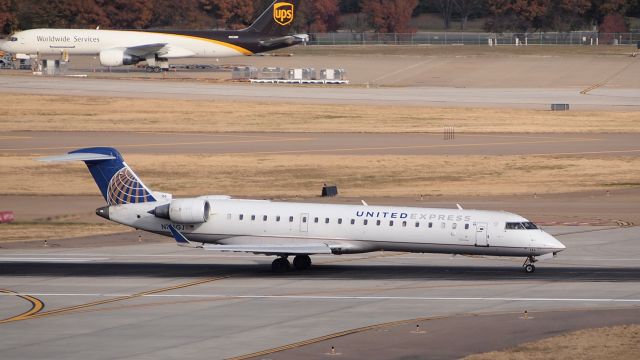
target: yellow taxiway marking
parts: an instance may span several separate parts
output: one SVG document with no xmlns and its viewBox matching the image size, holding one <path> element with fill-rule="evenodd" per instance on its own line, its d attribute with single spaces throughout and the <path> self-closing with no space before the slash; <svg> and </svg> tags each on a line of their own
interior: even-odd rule
<svg viewBox="0 0 640 360">
<path fill-rule="evenodd" d="M 442 315 L 395 321 L 371 325 L 339 332 L 318 337 L 261 351 L 234 357 L 228 358 L 225 360 L 245 360 L 301 347 L 341 337 L 358 333 L 410 324 L 420 323 L 429 321 L 446 319 L 454 317 L 500 316 L 501 315 L 522 315 L 521 311 L 495 311 L 497 312 L 480 313 L 470 313 L 450 315 Z M 567 308 L 558 310 L 543 310 L 529 311 L 528 314 L 545 313 L 563 313 L 577 311 L 585 311 L 585 308 Z M 612 307 L 613 308 L 593 309 L 588 309 L 591 311 L 598 311 L 615 310 L 620 308 Z"/>
<path fill-rule="evenodd" d="M 609 76 L 601 82 L 599 83 L 594 84 L 585 89 L 581 91 L 580 90 L 580 94 L 585 95 L 589 93 L 591 91 L 595 89 L 605 85 L 614 78 L 616 77 L 636 62 L 635 58 L 632 60 L 620 69 Z"/>
<path fill-rule="evenodd" d="M 13 295 L 22 299 L 26 300 L 31 303 L 31 308 L 27 311 L 18 315 L 11 317 L 6 319 L 0 320 L 0 324 L 5 323 L 22 320 L 26 319 L 39 313 L 44 307 L 44 303 L 40 300 L 32 296 L 28 295 L 19 294 L 13 291 L 9 290 L 0 289 L 0 292 L 7 294 Z"/>
<path fill-rule="evenodd" d="M 197 145 L 208 145 L 225 144 L 248 143 L 275 142 L 311 141 L 315 138 L 279 138 L 277 139 L 264 139 L 242 140 L 218 141 L 181 142 L 167 143 L 156 143 L 134 144 L 129 144 L 111 145 L 112 147 L 119 148 L 136 148 L 154 146 L 164 146 Z M 61 147 L 45 147 L 23 148 L 8 148 L 0 149 L 0 151 L 27 151 L 50 150 L 63 150 L 76 149 L 83 146 L 63 146 Z"/>
<path fill-rule="evenodd" d="M 427 145 L 388 146 L 380 147 L 339 148 L 329 149 L 306 149 L 294 150 L 272 151 L 250 152 L 224 153 L 226 155 L 260 154 L 264 155 L 277 154 L 300 153 L 320 153 L 348 151 L 359 151 L 382 150 L 414 149 L 427 148 L 453 148 L 476 147 L 503 145 L 539 144 L 558 143 L 581 142 L 601 141 L 601 139 L 575 139 L 571 140 L 561 139 L 557 140 L 550 140 L 530 141 L 514 142 L 516 141 L 506 142 L 478 143 L 465 144 Z M 553 153 L 543 155 L 554 155 Z M 521 154 L 525 156 L 530 154 Z"/>
<path fill-rule="evenodd" d="M 125 295 L 103 300 L 72 306 L 52 310 L 44 312 L 39 312 L 44 306 L 42 301 L 27 295 L 23 295 L 10 291 L 3 291 L 5 292 L 32 301 L 26 298 L 34 299 L 37 303 L 43 305 L 36 311 L 30 310 L 30 311 L 11 318 L 0 321 L 0 323 L 6 323 L 25 320 L 69 313 L 100 305 L 122 301 L 170 291 L 198 285 L 229 278 L 231 275 L 226 276 L 212 277 L 163 288 L 150 290 L 128 295 Z"/>
</svg>

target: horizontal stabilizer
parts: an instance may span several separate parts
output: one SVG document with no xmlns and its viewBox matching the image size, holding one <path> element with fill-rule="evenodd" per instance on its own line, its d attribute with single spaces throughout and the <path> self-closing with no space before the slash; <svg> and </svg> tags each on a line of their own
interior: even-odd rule
<svg viewBox="0 0 640 360">
<path fill-rule="evenodd" d="M 96 153 L 68 153 L 70 154 L 59 155 L 40 158 L 36 159 L 39 161 L 46 162 L 55 162 L 78 161 L 91 161 L 112 160 L 117 158 L 111 155 L 102 154 Z"/>
</svg>

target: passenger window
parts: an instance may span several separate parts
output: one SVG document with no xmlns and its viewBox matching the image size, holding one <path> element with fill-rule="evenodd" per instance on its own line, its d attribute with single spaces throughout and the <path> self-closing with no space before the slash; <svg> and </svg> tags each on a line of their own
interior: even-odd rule
<svg viewBox="0 0 640 360">
<path fill-rule="evenodd" d="M 419 222 L 415 222 L 415 227 L 418 228 L 419 226 Z"/>
<path fill-rule="evenodd" d="M 457 223 L 453 223 L 452 225 L 452 229 L 454 229 L 454 231 L 457 227 Z"/>
<path fill-rule="evenodd" d="M 289 218 L 289 222 L 293 222 L 294 218 L 295 217 L 291 216 Z"/>
<path fill-rule="evenodd" d="M 444 229 L 446 228 L 446 223 L 444 222 L 441 223 L 441 228 Z"/>
<path fill-rule="evenodd" d="M 403 227 L 406 227 L 407 226 L 407 222 L 405 221 L 403 221 L 402 224 Z"/>
<path fill-rule="evenodd" d="M 465 230 L 468 230 L 469 228 L 469 224 L 465 224 Z"/>
<path fill-rule="evenodd" d="M 276 216 L 276 222 L 279 222 L 280 220 L 280 216 Z"/>
<path fill-rule="evenodd" d="M 354 225 L 355 223 L 355 219 L 351 219 L 350 223 L 352 224 L 350 225 Z"/>
<path fill-rule="evenodd" d="M 340 218 L 338 218 L 338 224 L 342 224 L 342 219 Z"/>
<path fill-rule="evenodd" d="M 303 217 L 302 220 L 303 223 L 306 223 L 307 221 L 307 217 Z"/>
<path fill-rule="evenodd" d="M 376 224 L 378 227 L 381 223 L 381 221 L 379 220 L 378 221 L 377 219 Z"/>
<path fill-rule="evenodd" d="M 330 219 L 329 218 L 325 218 L 325 224 L 329 224 Z"/>
<path fill-rule="evenodd" d="M 265 214 L 263 217 L 263 221 L 267 221 L 267 217 Z"/>
<path fill-rule="evenodd" d="M 428 224 L 428 228 L 432 228 L 433 224 L 434 223 L 430 222 Z"/>
<path fill-rule="evenodd" d="M 389 226 L 393 226 L 394 222 L 392 219 L 389 223 Z"/>
<path fill-rule="evenodd" d="M 243 214 L 239 214 L 239 220 L 243 220 Z"/>
<path fill-rule="evenodd" d="M 366 219 L 364 220 L 363 221 L 363 225 L 367 225 L 368 224 L 368 220 Z"/>
<path fill-rule="evenodd" d="M 251 215 L 251 219 L 252 221 L 256 219 L 256 216 L 255 215 Z"/>
<path fill-rule="evenodd" d="M 319 219 L 318 217 L 315 217 L 314 220 L 315 223 L 318 223 Z"/>
</svg>

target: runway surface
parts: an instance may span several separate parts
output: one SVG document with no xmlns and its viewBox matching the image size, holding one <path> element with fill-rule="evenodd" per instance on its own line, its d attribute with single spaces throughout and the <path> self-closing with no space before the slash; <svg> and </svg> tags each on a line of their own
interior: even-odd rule
<svg viewBox="0 0 640 360">
<path fill-rule="evenodd" d="M 427 254 L 378 253 L 344 256 L 315 256 L 312 270 L 275 275 L 268 271 L 271 259 L 263 256 L 205 253 L 196 249 L 181 249 L 169 241 L 138 244 L 133 232 L 132 245 L 109 246 L 106 236 L 104 246 L 70 248 L 53 246 L 36 249 L 3 249 L 0 253 L 0 315 L 0 349 L 3 359 L 95 359 L 118 358 L 138 359 L 165 358 L 226 358 L 253 353 L 352 329 L 400 320 L 444 317 L 436 328 L 427 329 L 439 333 L 441 352 L 458 356 L 494 348 L 504 343 L 468 341 L 442 336 L 465 324 L 481 336 L 486 326 L 496 326 L 489 317 L 480 322 L 465 322 L 466 315 L 511 312 L 509 327 L 527 309 L 534 318 L 537 311 L 616 308 L 630 311 L 636 320 L 640 304 L 640 228 L 548 227 L 568 248 L 555 259 L 539 263 L 536 273 L 528 275 L 520 271 L 521 259 L 480 258 Z M 557 334 L 558 325 L 549 327 L 549 321 L 524 320 L 511 341 L 528 340 Z M 629 316 L 606 317 L 582 313 L 565 312 L 567 319 L 562 331 L 572 327 L 608 325 Z M 407 354 L 430 354 L 425 342 L 405 340 Z M 389 332 L 405 332 L 407 337 L 416 335 L 397 327 L 389 327 Z M 337 351 L 353 355 L 347 341 Z M 328 350 L 325 343 L 311 353 L 322 350 L 321 358 Z M 385 358 L 384 346 L 372 358 Z M 272 358 L 297 358 L 283 353 Z M 416 326 L 413 320 L 405 326 Z"/>
<path fill-rule="evenodd" d="M 215 84 L 181 81 L 143 80 L 48 77 L 22 76 L 0 76 L 0 92 L 84 96 L 134 97 L 138 98 L 217 99 L 226 100 L 283 102 L 298 101 L 327 103 L 362 104 L 424 105 L 450 107 L 502 107 L 548 109 L 552 103 L 568 103 L 575 109 L 640 109 L 640 95 L 636 89 L 612 88 L 601 87 L 595 88 L 586 95 L 579 92 L 584 89 L 577 87 L 555 88 L 490 88 L 424 87 L 321 87 L 248 84 Z"/>
<path fill-rule="evenodd" d="M 599 156 L 640 155 L 640 134 L 457 134 L 454 140 L 443 140 L 442 134 L 375 134 L 353 133 L 232 133 L 226 134 L 131 132 L 0 132 L 0 152 L 7 154 L 57 154 L 84 147 L 101 146 L 113 146 L 125 153 L 160 154 L 338 154 L 365 155 L 550 155 L 590 155 Z"/>
</svg>

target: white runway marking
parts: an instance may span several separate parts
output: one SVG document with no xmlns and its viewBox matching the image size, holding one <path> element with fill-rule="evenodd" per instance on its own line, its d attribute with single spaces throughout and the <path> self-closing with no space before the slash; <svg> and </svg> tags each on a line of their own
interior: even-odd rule
<svg viewBox="0 0 640 360">
<path fill-rule="evenodd" d="M 140 297 L 151 298 L 179 298 L 244 299 L 296 300 L 350 300 L 369 301 L 373 300 L 377 301 L 381 300 L 398 301 L 499 301 L 522 302 L 572 302 L 621 303 L 640 303 L 640 299 L 610 298 L 553 298 L 543 297 L 539 298 L 533 297 L 431 297 L 409 296 L 311 296 L 289 295 L 235 295 L 213 294 L 148 294 Z M 72 297 L 124 297 L 131 296 L 134 294 L 118 293 L 105 294 L 93 293 L 0 293 L 0 296 L 29 296 L 40 297 L 49 296 Z"/>
</svg>

